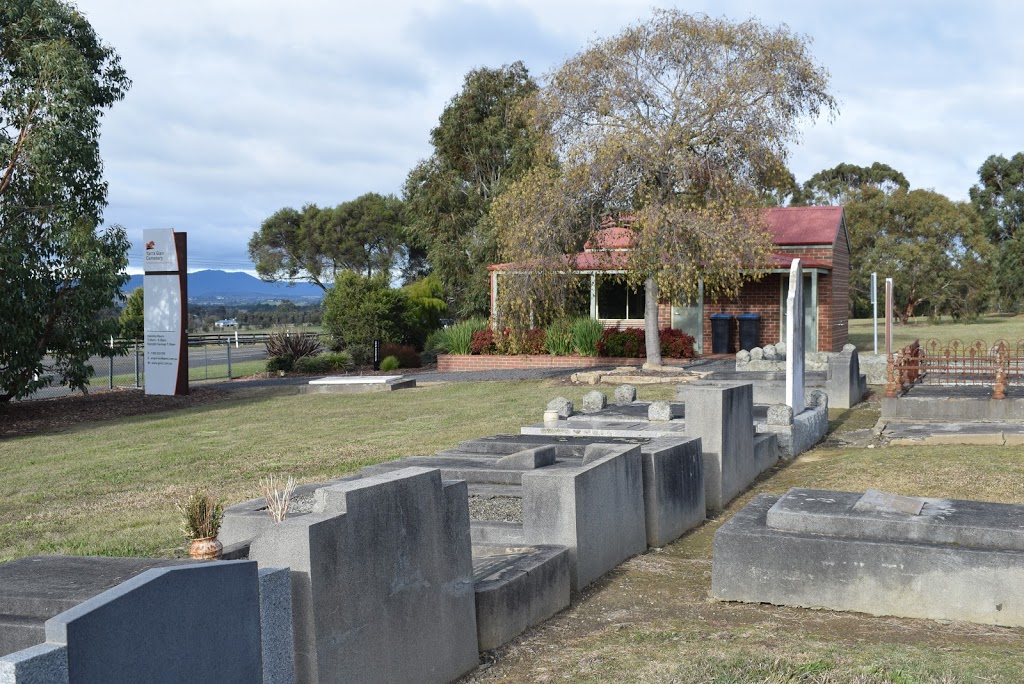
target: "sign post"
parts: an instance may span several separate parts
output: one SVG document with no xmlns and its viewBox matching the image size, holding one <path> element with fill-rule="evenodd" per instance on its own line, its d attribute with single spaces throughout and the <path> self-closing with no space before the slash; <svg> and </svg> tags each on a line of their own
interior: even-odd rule
<svg viewBox="0 0 1024 684">
<path fill-rule="evenodd" d="M 878 347 L 878 336 L 877 305 L 878 301 L 877 292 L 877 272 L 872 272 L 871 277 L 871 302 L 873 309 L 873 336 L 874 342 L 873 353 L 877 355 Z"/>
<path fill-rule="evenodd" d="M 887 359 L 891 359 L 892 351 L 892 321 L 893 299 L 893 278 L 886 278 L 885 283 L 885 310 L 884 314 L 885 318 L 884 324 L 885 328 L 886 348 Z"/>
<path fill-rule="evenodd" d="M 188 376 L 187 297 L 187 233 L 175 233 L 173 229 L 147 229 L 142 232 L 145 245 L 144 278 L 145 307 L 144 316 L 145 363 L 145 393 L 156 395 L 184 395 L 189 393 Z"/>
</svg>

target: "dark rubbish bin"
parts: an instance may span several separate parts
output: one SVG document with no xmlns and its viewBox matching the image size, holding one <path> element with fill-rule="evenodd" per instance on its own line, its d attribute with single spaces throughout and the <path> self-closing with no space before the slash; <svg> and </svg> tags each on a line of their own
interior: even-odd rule
<svg viewBox="0 0 1024 684">
<path fill-rule="evenodd" d="M 726 354 L 731 353 L 732 323 L 733 317 L 731 314 L 719 313 L 710 315 L 712 334 L 712 353 L 717 354 Z"/>
<path fill-rule="evenodd" d="M 758 345 L 760 337 L 760 325 L 761 315 L 754 313 L 745 313 L 737 316 L 739 329 L 739 345 L 741 350 L 749 351 Z"/>
</svg>

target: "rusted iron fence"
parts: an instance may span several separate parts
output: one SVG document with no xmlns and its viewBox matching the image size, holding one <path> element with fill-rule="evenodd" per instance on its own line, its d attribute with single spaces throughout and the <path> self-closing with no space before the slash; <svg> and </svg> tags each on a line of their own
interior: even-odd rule
<svg viewBox="0 0 1024 684">
<path fill-rule="evenodd" d="M 933 339 L 921 344 L 917 341 L 892 354 L 887 363 L 887 374 L 886 397 L 895 398 L 917 384 L 923 385 L 992 387 L 992 399 L 1004 399 L 1008 382 L 1024 382 L 1024 342 L 1018 342 L 1014 347 L 1004 340 L 998 340 L 991 345 L 981 340 L 965 343 L 959 339 L 946 342 Z"/>
</svg>

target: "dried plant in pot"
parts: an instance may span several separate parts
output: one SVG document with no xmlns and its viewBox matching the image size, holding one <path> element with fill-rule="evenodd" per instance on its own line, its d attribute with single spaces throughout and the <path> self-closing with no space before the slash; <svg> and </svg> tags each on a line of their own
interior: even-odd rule
<svg viewBox="0 0 1024 684">
<path fill-rule="evenodd" d="M 221 503 L 202 491 L 197 490 L 192 492 L 186 502 L 177 506 L 182 520 L 182 527 L 185 537 L 190 541 L 189 552 L 190 558 L 202 560 L 213 560 L 221 558 L 223 546 L 216 538 L 223 518 L 223 508 Z"/>
</svg>

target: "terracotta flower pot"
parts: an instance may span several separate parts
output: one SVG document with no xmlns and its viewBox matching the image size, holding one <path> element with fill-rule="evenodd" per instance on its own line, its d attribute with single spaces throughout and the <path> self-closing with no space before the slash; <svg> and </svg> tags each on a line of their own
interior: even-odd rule
<svg viewBox="0 0 1024 684">
<path fill-rule="evenodd" d="M 192 540 L 189 550 L 189 554 L 191 558 L 199 560 L 216 560 L 221 558 L 223 549 L 223 544 L 214 537 L 206 537 Z"/>
</svg>

